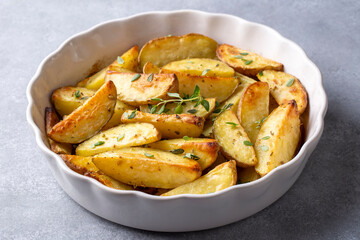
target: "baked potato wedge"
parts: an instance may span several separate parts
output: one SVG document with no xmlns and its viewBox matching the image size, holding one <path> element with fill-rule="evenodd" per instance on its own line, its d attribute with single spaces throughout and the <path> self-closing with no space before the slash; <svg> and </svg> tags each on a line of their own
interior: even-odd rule
<svg viewBox="0 0 360 240">
<path fill-rule="evenodd" d="M 194 158 L 199 164 L 202 170 L 203 170 L 210 166 L 216 159 L 218 155 L 219 147 L 215 139 L 197 138 L 191 138 L 187 140 L 183 139 L 178 139 L 164 140 L 148 144 L 149 147 L 166 151 L 169 151 L 180 156 L 184 156 L 186 155 Z"/>
<path fill-rule="evenodd" d="M 93 157 L 94 164 L 103 172 L 107 175 L 124 183 L 135 186 L 148 187 L 165 188 L 165 189 L 177 187 L 186 183 L 191 182 L 201 176 L 201 169 L 199 165 L 196 161 L 179 156 L 172 153 L 154 149 L 135 147 L 133 148 L 125 148 L 98 154 Z"/>
<path fill-rule="evenodd" d="M 237 177 L 238 175 L 238 183 L 245 183 L 254 181 L 261 178 L 260 177 L 259 174 L 256 172 L 254 167 L 250 167 L 246 168 L 238 168 Z"/>
<path fill-rule="evenodd" d="M 59 142 L 72 143 L 79 143 L 95 135 L 110 119 L 113 113 L 116 102 L 116 88 L 113 82 L 110 81 L 105 84 L 96 92 L 94 96 L 86 100 L 86 102 L 75 110 L 63 120 L 53 126 L 48 135 L 52 139 Z"/>
<path fill-rule="evenodd" d="M 160 73 L 160 68 L 159 68 L 150 62 L 147 62 L 143 67 L 143 73 L 146 74 L 152 74 L 150 73 L 156 74 Z"/>
<path fill-rule="evenodd" d="M 95 165 L 90 157 L 86 157 L 73 155 L 67 155 L 63 154 L 59 156 L 64 160 L 64 161 L 69 168 L 78 173 L 95 179 L 106 186 L 120 190 L 132 190 L 134 189 L 130 186 L 120 182 L 110 177 L 103 174 Z"/>
<path fill-rule="evenodd" d="M 229 187 L 235 185 L 237 181 L 237 177 L 236 164 L 234 160 L 221 164 L 216 167 L 205 175 L 194 181 L 183 185 L 169 191 L 160 196 L 170 196 L 182 194 L 205 194 L 217 192 Z"/>
<path fill-rule="evenodd" d="M 108 72 L 106 76 L 106 82 L 113 81 L 116 87 L 119 100 L 127 104 L 134 106 L 138 106 L 144 104 L 153 104 L 158 102 L 151 100 L 157 98 L 167 99 L 168 97 L 167 92 L 178 92 L 178 80 L 174 74 L 148 74 L 128 73 Z"/>
<path fill-rule="evenodd" d="M 215 58 L 216 54 L 217 42 L 210 38 L 200 34 L 191 33 L 186 35 L 180 36 L 170 36 L 162 37 L 155 39 L 151 40 L 144 45 L 141 50 L 139 56 L 140 68 L 143 69 L 144 65 L 148 62 L 150 62 L 158 67 L 161 67 L 170 62 L 190 58 Z"/>
<path fill-rule="evenodd" d="M 261 56 L 257 54 L 246 50 L 240 49 L 230 45 L 226 44 L 221 44 L 217 49 L 217 55 L 219 59 L 227 64 L 233 68 L 238 72 L 245 75 L 250 76 L 256 76 L 260 71 L 269 70 L 267 69 L 283 71 L 283 64 L 277 62 L 266 58 Z"/>
<path fill-rule="evenodd" d="M 200 76 L 219 77 L 234 77 L 234 69 L 230 67 L 226 64 L 218 60 L 211 59 L 207 58 L 193 58 L 191 59 L 185 59 L 177 61 L 171 62 L 162 67 L 162 72 L 171 73 L 175 73 L 179 72 L 187 74 Z"/>
<path fill-rule="evenodd" d="M 122 114 L 126 111 L 128 110 L 132 110 L 136 109 L 132 106 L 126 104 L 118 100 L 117 99 L 116 103 L 112 117 L 110 119 L 105 125 L 102 129 L 102 131 L 106 130 L 119 125 L 122 124 L 121 119 Z"/>
<path fill-rule="evenodd" d="M 213 138 L 213 130 L 212 132 L 213 121 L 211 119 L 207 119 L 204 124 L 204 127 L 201 135 L 205 137 L 208 137 Z"/>
<path fill-rule="evenodd" d="M 216 103 L 216 99 L 214 98 L 205 98 L 205 100 L 207 100 L 209 104 L 209 111 L 208 111 L 201 105 L 196 106 L 196 102 L 184 102 L 182 105 L 182 113 L 188 114 L 192 114 L 196 116 L 205 118 L 210 115 L 213 110 L 214 110 Z M 175 114 L 175 111 L 178 105 L 177 103 L 167 103 L 166 106 L 167 111 L 166 114 Z M 152 105 L 140 105 L 140 110 L 141 112 L 150 113 Z"/>
<path fill-rule="evenodd" d="M 52 94 L 51 99 L 54 106 L 56 110 L 59 114 L 61 116 L 68 115 L 84 103 L 87 99 L 95 94 L 95 90 L 90 90 L 86 88 L 80 87 L 73 87 L 67 86 L 69 87 L 62 87 L 58 89 L 55 90 Z"/>
<path fill-rule="evenodd" d="M 161 139 L 161 135 L 159 131 L 151 124 L 147 123 L 130 123 L 128 124 L 122 124 L 118 126 L 101 132 L 89 139 L 83 142 L 77 146 L 76 151 L 76 155 L 83 156 L 91 156 L 103 152 L 127 147 L 138 146 L 150 143 L 157 141 Z"/>
<path fill-rule="evenodd" d="M 257 164 L 257 160 L 253 146 L 247 134 L 243 128 L 240 124 L 234 112 L 230 110 L 226 110 L 215 119 L 213 127 L 213 131 L 215 138 L 220 146 L 222 152 L 226 158 L 230 159 L 234 159 L 239 167 L 246 167 L 253 166 Z"/>
<path fill-rule="evenodd" d="M 252 143 L 255 143 L 257 135 L 260 129 L 262 121 L 269 115 L 269 87 L 267 83 L 263 82 L 256 82 L 247 87 L 243 94 L 238 105 L 237 116 L 240 123 L 247 133 Z"/>
<path fill-rule="evenodd" d="M 187 74 L 186 73 L 176 72 L 176 74 L 179 84 L 179 93 L 184 94 L 192 94 L 196 86 L 200 86 L 201 95 L 205 98 L 215 98 L 219 102 L 226 100 L 234 91 L 234 89 L 238 86 L 239 82 L 238 78 L 232 77 L 219 77 L 199 76 Z M 160 73 L 164 73 L 168 70 L 162 69 Z"/>
<path fill-rule="evenodd" d="M 280 105 L 293 99 L 297 102 L 298 109 L 300 116 L 304 112 L 307 106 L 307 94 L 306 90 L 299 80 L 294 76 L 284 72 L 275 71 L 271 70 L 267 70 L 258 74 L 257 76 L 260 81 L 268 83 L 270 88 L 270 92 L 277 102 Z"/>
<path fill-rule="evenodd" d="M 254 148 L 258 158 L 258 162 L 255 167 L 256 172 L 261 176 L 265 175 L 275 168 L 291 160 L 295 153 L 300 137 L 300 123 L 299 114 L 295 99 L 289 102 L 281 105 L 270 114 L 262 125 L 257 137 Z"/>
<path fill-rule="evenodd" d="M 204 124 L 204 119 L 190 114 L 170 114 L 172 115 L 146 113 L 139 111 L 126 111 L 123 115 L 121 119 L 123 123 L 130 123 L 139 122 L 150 123 L 154 125 L 158 129 L 161 134 L 162 138 L 180 138 L 185 136 L 194 137 L 199 137 L 202 131 Z"/>
<path fill-rule="evenodd" d="M 58 154 L 72 154 L 73 149 L 72 144 L 66 143 L 60 143 L 55 141 L 48 137 L 49 144 L 50 146 L 50 150 Z M 51 128 L 59 122 L 59 119 L 55 111 L 52 107 L 46 107 L 45 110 L 45 130 L 47 134 L 50 132 Z"/>
</svg>

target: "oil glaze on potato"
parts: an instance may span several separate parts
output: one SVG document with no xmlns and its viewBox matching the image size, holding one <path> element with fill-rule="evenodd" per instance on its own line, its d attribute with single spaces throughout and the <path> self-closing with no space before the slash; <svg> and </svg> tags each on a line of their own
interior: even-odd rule
<svg viewBox="0 0 360 240">
<path fill-rule="evenodd" d="M 256 154 L 258 158 L 258 162 L 254 169 L 259 173 L 260 177 L 265 175 L 275 168 L 289 161 L 293 158 L 296 148 L 300 139 L 300 126 L 299 113 L 297 109 L 296 102 L 293 100 L 289 102 L 281 105 L 271 113 L 262 125 L 254 147 Z"/>
<path fill-rule="evenodd" d="M 219 165 L 205 175 L 194 181 L 183 185 L 178 187 L 163 194 L 160 196 L 170 196 L 182 194 L 207 194 L 217 192 L 227 188 L 236 184 L 237 180 L 236 162 L 233 160 Z"/>
<path fill-rule="evenodd" d="M 116 89 L 113 82 L 109 81 L 98 90 L 93 97 L 89 98 L 86 102 L 61 121 L 54 126 L 48 134 L 49 137 L 55 141 L 69 143 L 79 143 L 95 135 L 110 119 L 113 113 L 116 102 Z"/>
<path fill-rule="evenodd" d="M 172 153 L 154 149 L 137 147 L 133 148 L 126 148 L 102 153 L 94 156 L 93 159 L 94 164 L 103 172 L 107 175 L 127 184 L 135 186 L 163 188 L 167 189 L 177 187 L 186 183 L 191 182 L 201 176 L 201 170 L 199 165 L 196 161 L 179 156 Z"/>
</svg>

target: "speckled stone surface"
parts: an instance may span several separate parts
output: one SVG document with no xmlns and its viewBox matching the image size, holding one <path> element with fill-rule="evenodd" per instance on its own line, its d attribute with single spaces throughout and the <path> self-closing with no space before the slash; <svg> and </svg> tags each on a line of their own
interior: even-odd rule
<svg viewBox="0 0 360 240">
<path fill-rule="evenodd" d="M 72 1 L 68 0 L 56 1 L 21 1 L 1 0 L 0 5 L 0 74 L 1 78 L 0 151 L 0 239 L 182 239 L 360 239 L 360 233 L 360 109 L 359 103 L 360 93 L 360 2 L 356 0 L 346 1 L 283 1 L 279 0 L 267 1 L 203 1 L 199 0 L 185 1 L 120 1 Z M 177 9 L 195 9 L 213 12 L 232 14 L 256 22 L 265 24 L 277 30 L 286 37 L 298 43 L 321 70 L 329 100 L 329 105 L 323 137 L 310 159 L 298 181 L 294 185 L 283 197 L 268 208 L 249 218 L 220 228 L 197 232 L 183 233 L 160 233 L 137 230 L 112 223 L 88 212 L 67 196 L 53 178 L 45 158 L 35 144 L 34 136 L 26 122 L 25 113 L 27 102 L 24 90 L 43 58 L 53 51 L 68 37 L 103 21 L 152 10 L 175 10 Z"/>
</svg>

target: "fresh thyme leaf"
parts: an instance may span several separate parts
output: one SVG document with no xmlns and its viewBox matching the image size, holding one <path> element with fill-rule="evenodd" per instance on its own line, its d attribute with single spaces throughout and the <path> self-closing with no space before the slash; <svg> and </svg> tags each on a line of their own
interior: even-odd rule
<svg viewBox="0 0 360 240">
<path fill-rule="evenodd" d="M 141 77 L 141 74 L 138 74 L 134 75 L 134 76 L 131 80 L 131 82 L 133 82 L 137 80 Z"/>
<path fill-rule="evenodd" d="M 75 92 L 75 97 L 78 98 L 81 96 L 80 93 L 79 89 L 78 91 L 77 89 Z"/>
<path fill-rule="evenodd" d="M 194 89 L 193 93 L 190 97 L 190 98 L 194 98 L 198 96 L 199 96 L 200 92 L 200 89 L 198 85 L 196 85 Z"/>
<path fill-rule="evenodd" d="M 239 54 L 245 56 L 249 54 L 247 52 L 243 52 Z"/>
<path fill-rule="evenodd" d="M 121 134 L 117 137 L 117 141 L 118 141 L 122 140 L 125 136 L 124 132 L 123 134 Z"/>
<path fill-rule="evenodd" d="M 291 87 L 293 84 L 295 80 L 296 79 L 292 78 L 288 80 L 285 85 L 288 87 Z"/>
<path fill-rule="evenodd" d="M 261 71 L 257 74 L 259 74 L 259 76 L 263 76 L 263 71 Z"/>
<path fill-rule="evenodd" d="M 157 113 L 158 114 L 162 114 L 164 112 L 165 108 L 165 104 L 163 104 Z"/>
<path fill-rule="evenodd" d="M 170 152 L 174 154 L 180 154 L 184 153 L 184 149 L 180 149 L 182 148 L 178 149 L 172 150 Z"/>
<path fill-rule="evenodd" d="M 200 158 L 199 157 L 195 155 L 190 153 L 186 153 L 184 157 L 185 158 L 187 158 L 195 160 L 199 160 Z"/>
<path fill-rule="evenodd" d="M 265 152 L 269 150 L 269 147 L 265 145 L 261 145 L 260 148 Z"/>
<path fill-rule="evenodd" d="M 154 98 L 150 100 L 154 101 L 163 101 L 163 99 L 159 98 Z"/>
<path fill-rule="evenodd" d="M 182 138 L 186 141 L 190 140 L 191 138 L 187 136 L 185 136 Z"/>
<path fill-rule="evenodd" d="M 132 111 L 132 112 L 128 117 L 128 119 L 133 119 L 135 117 L 136 113 L 137 110 L 136 110 Z"/>
<path fill-rule="evenodd" d="M 247 146 L 253 146 L 253 144 L 249 141 L 244 141 L 243 144 Z"/>
<path fill-rule="evenodd" d="M 247 60 L 243 63 L 246 65 L 248 65 L 252 63 L 254 61 L 252 60 Z"/>
<path fill-rule="evenodd" d="M 266 136 L 261 139 L 266 140 L 270 139 L 270 136 Z"/>
<path fill-rule="evenodd" d="M 232 125 L 232 128 L 234 128 L 239 124 L 237 124 L 233 122 L 226 122 L 226 124 Z"/>
<path fill-rule="evenodd" d="M 265 118 L 261 119 L 260 124 L 264 124 L 263 123 L 267 118 L 268 117 L 263 117 Z"/>
<path fill-rule="evenodd" d="M 233 103 L 229 103 L 225 108 L 226 111 L 228 109 L 234 105 Z"/>
<path fill-rule="evenodd" d="M 205 76 L 210 70 L 211 69 L 206 69 L 202 72 L 202 76 Z"/>
<path fill-rule="evenodd" d="M 243 56 L 239 55 L 235 55 L 234 58 L 239 59 L 243 59 Z"/>
<path fill-rule="evenodd" d="M 155 156 L 152 154 L 150 154 L 146 152 L 144 152 L 144 154 L 146 157 L 153 158 Z"/>
<path fill-rule="evenodd" d="M 220 104 L 217 100 L 215 103 L 215 107 L 218 107 Z"/>
<path fill-rule="evenodd" d="M 220 113 L 221 111 L 221 109 L 219 108 L 217 109 L 216 109 L 212 112 L 215 113 Z"/>
<path fill-rule="evenodd" d="M 198 111 L 195 109 L 191 109 L 186 112 L 193 114 L 194 114 Z"/>
<path fill-rule="evenodd" d="M 201 102 L 200 100 L 201 99 L 197 100 L 195 105 L 193 106 L 195 107 L 199 106 Z"/>
<path fill-rule="evenodd" d="M 175 109 L 175 114 L 181 114 L 183 111 L 182 102 L 180 102 Z"/>
<path fill-rule="evenodd" d="M 120 64 L 124 64 L 124 59 L 123 61 L 122 57 L 118 56 L 117 58 L 117 62 Z"/>
<path fill-rule="evenodd" d="M 154 114 L 157 108 L 157 106 L 155 105 L 153 106 L 151 106 L 150 113 L 153 114 Z"/>
<path fill-rule="evenodd" d="M 201 101 L 201 105 L 205 108 L 208 113 L 209 111 L 210 106 L 208 101 L 204 99 Z"/>
<path fill-rule="evenodd" d="M 94 147 L 102 145 L 106 142 L 102 141 L 99 141 L 97 142 L 93 144 L 92 143 L 92 148 L 96 148 Z"/>
<path fill-rule="evenodd" d="M 83 96 L 85 97 L 81 97 L 80 100 L 85 100 L 89 98 L 89 96 Z"/>
<path fill-rule="evenodd" d="M 180 93 L 172 93 L 168 92 L 167 94 L 169 97 L 180 98 L 181 99 L 180 95 L 178 94 Z"/>
<path fill-rule="evenodd" d="M 153 78 L 154 74 L 152 73 L 148 76 L 147 81 L 150 82 L 154 79 Z"/>
</svg>

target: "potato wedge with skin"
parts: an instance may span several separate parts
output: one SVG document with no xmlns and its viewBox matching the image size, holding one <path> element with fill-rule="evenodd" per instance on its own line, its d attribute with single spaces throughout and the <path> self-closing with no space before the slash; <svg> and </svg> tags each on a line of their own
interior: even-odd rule
<svg viewBox="0 0 360 240">
<path fill-rule="evenodd" d="M 199 165 L 196 161 L 179 156 L 171 153 L 159 150 L 147 148 L 133 147 L 135 148 L 126 148 L 102 153 L 94 156 L 93 159 L 94 164 L 103 172 L 107 175 L 124 183 L 135 186 L 163 188 L 174 188 L 194 180 L 201 176 L 201 170 Z"/>
<path fill-rule="evenodd" d="M 200 34 L 191 33 L 186 35 L 180 36 L 172 36 L 162 37 L 155 39 L 151 40 L 144 45 L 141 50 L 139 56 L 140 67 L 142 70 L 146 62 L 150 62 L 156 66 L 161 67 L 170 62 L 190 58 L 210 58 L 214 59 L 216 55 L 217 42 L 210 38 Z"/>
<path fill-rule="evenodd" d="M 126 111 L 128 110 L 132 110 L 136 109 L 132 106 L 126 104 L 118 100 L 117 99 L 116 103 L 112 117 L 110 119 L 102 129 L 102 131 L 106 130 L 119 125 L 122 124 L 121 119 L 122 114 Z"/>
<path fill-rule="evenodd" d="M 145 113 L 138 111 L 126 111 L 123 115 L 121 119 L 123 123 L 130 123 L 139 122 L 150 123 L 154 125 L 160 132 L 163 138 L 180 138 L 184 136 L 195 137 L 199 137 L 202 131 L 204 124 L 204 118 L 201 118 L 194 115 L 186 114 L 174 114 L 170 115 Z"/>
<path fill-rule="evenodd" d="M 262 125 L 254 147 L 258 159 L 258 163 L 255 167 L 256 172 L 258 172 L 260 176 L 264 176 L 273 169 L 289 161 L 293 158 L 297 146 L 300 139 L 300 125 L 299 112 L 298 112 L 295 100 L 289 102 L 281 105 L 271 113 Z"/>
<path fill-rule="evenodd" d="M 219 115 L 214 122 L 213 129 L 214 136 L 221 148 L 222 153 L 229 159 L 234 159 L 239 167 L 243 167 L 254 166 L 257 164 L 257 160 L 254 149 L 247 134 L 243 128 L 240 124 L 235 114 L 231 110 L 227 110 Z"/>
<path fill-rule="evenodd" d="M 219 77 L 234 77 L 234 69 L 230 67 L 226 64 L 220 61 L 212 59 L 196 58 L 187 59 L 171 62 L 162 67 L 162 71 L 165 71 L 169 73 L 172 72 L 174 73 L 179 72 L 194 75 L 200 76 Z"/>
<path fill-rule="evenodd" d="M 261 71 L 269 69 L 283 71 L 283 64 L 277 62 L 266 58 L 261 56 L 257 54 L 246 50 L 240 49 L 230 45 L 226 44 L 221 44 L 217 49 L 217 55 L 219 59 L 227 64 L 233 68 L 238 72 L 245 75 L 250 76 L 254 76 Z"/>
<path fill-rule="evenodd" d="M 213 110 L 214 110 L 216 103 L 216 99 L 214 98 L 205 98 L 209 103 L 209 111 L 206 110 L 201 104 L 195 107 L 196 103 L 194 102 L 184 102 L 182 106 L 184 108 L 183 109 L 182 113 L 187 114 L 192 114 L 196 116 L 205 118 L 210 115 Z M 169 110 L 166 114 L 175 114 L 175 110 L 178 105 L 177 103 L 170 103 L 166 104 L 166 109 L 170 109 Z M 141 112 L 150 113 L 150 109 L 149 105 L 140 105 L 140 110 Z"/>
<path fill-rule="evenodd" d="M 159 131 L 151 124 L 145 123 L 130 123 L 128 124 L 123 124 L 118 126 L 99 133 L 93 137 L 85 141 L 78 145 L 76 149 L 76 155 L 83 156 L 91 156 L 103 152 L 127 147 L 138 146 L 150 143 L 157 141 L 161 139 L 161 135 Z"/>
<path fill-rule="evenodd" d="M 182 139 L 178 139 L 164 140 L 148 144 L 149 147 L 166 151 L 170 151 L 179 155 L 180 156 L 185 156 L 186 153 L 190 153 L 200 158 L 196 160 L 199 164 L 202 170 L 203 170 L 210 166 L 216 159 L 218 155 L 219 147 L 215 139 L 197 138 L 191 138 L 193 139 L 186 140 Z M 183 152 L 179 152 L 179 149 L 184 151 Z M 174 152 L 176 149 L 178 153 Z"/>
<path fill-rule="evenodd" d="M 297 102 L 298 109 L 300 116 L 304 112 L 307 106 L 307 94 L 306 90 L 299 80 L 295 77 L 287 73 L 277 71 L 267 70 L 257 75 L 258 79 L 262 82 L 267 82 L 269 85 L 271 94 L 275 99 L 279 105 L 280 105 L 293 99 Z"/>
<path fill-rule="evenodd" d="M 262 120 L 269 115 L 269 87 L 267 83 L 263 82 L 256 82 L 247 87 L 243 94 L 238 106 L 237 115 L 240 123 L 247 133 L 252 143 L 255 143 L 257 135 L 260 129 Z"/>
<path fill-rule="evenodd" d="M 238 79 L 234 77 L 219 77 L 199 76 L 187 74 L 186 73 L 176 72 L 176 74 L 179 84 L 179 94 L 192 94 L 197 84 L 200 88 L 201 96 L 205 98 L 215 98 L 219 102 L 226 100 L 235 90 L 239 83 Z M 163 69 L 162 68 L 161 73 L 165 73 L 169 70 Z"/>
<path fill-rule="evenodd" d="M 146 74 L 152 74 L 150 73 L 156 74 L 160 73 L 160 68 L 159 68 L 151 63 L 152 62 L 147 62 L 143 67 L 143 73 Z"/>
<path fill-rule="evenodd" d="M 213 138 L 213 130 L 212 132 L 213 121 L 211 119 L 207 119 L 204 124 L 204 127 L 201 135 L 205 137 L 208 137 Z"/>
<path fill-rule="evenodd" d="M 67 86 L 69 87 L 62 87 L 58 89 L 55 90 L 52 94 L 51 100 L 56 110 L 59 114 L 61 116 L 68 115 L 84 103 L 87 99 L 95 94 L 95 91 L 80 87 L 73 87 Z"/>
<path fill-rule="evenodd" d="M 60 143 L 55 141 L 48 137 L 49 144 L 50 146 L 50 150 L 58 154 L 71 154 L 73 150 L 73 148 L 71 144 L 65 143 Z M 59 119 L 55 111 L 52 107 L 46 107 L 45 110 L 45 130 L 47 134 L 50 132 L 51 128 L 59 122 Z"/>
<path fill-rule="evenodd" d="M 219 165 L 205 175 L 194 181 L 178 187 L 163 194 L 160 196 L 172 196 L 182 194 L 205 194 L 217 192 L 227 188 L 236 184 L 237 180 L 236 162 L 232 160 Z"/>
<path fill-rule="evenodd" d="M 245 183 L 254 181 L 261 178 L 260 177 L 259 174 L 256 172 L 254 167 L 250 167 L 246 168 L 238 168 L 238 175 L 237 173 L 238 179 L 238 183 Z"/>
<path fill-rule="evenodd" d="M 154 98 L 160 98 L 165 99 L 169 98 L 167 94 L 169 92 L 178 92 L 178 80 L 174 74 L 155 74 L 153 75 L 147 74 L 127 73 L 109 72 L 106 76 L 106 81 L 113 81 L 116 87 L 119 100 L 127 104 L 134 106 L 138 106 L 144 104 L 155 104 L 158 102 L 151 100 Z M 149 77 L 152 79 L 149 82 Z"/>
<path fill-rule="evenodd" d="M 73 143 L 79 143 L 95 135 L 110 119 L 113 113 L 116 102 L 116 88 L 113 82 L 109 81 L 98 90 L 93 97 L 87 99 L 85 103 L 75 110 L 63 120 L 55 125 L 48 134 L 49 137 L 58 142 Z"/>
<path fill-rule="evenodd" d="M 134 189 L 130 186 L 120 182 L 110 177 L 103 174 L 95 165 L 92 161 L 91 157 L 87 157 L 72 155 L 67 155 L 63 154 L 59 156 L 64 160 L 64 161 L 69 168 L 78 173 L 82 175 L 90 177 L 95 179 L 106 186 L 120 190 L 132 190 Z"/>
</svg>

